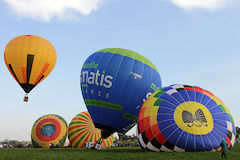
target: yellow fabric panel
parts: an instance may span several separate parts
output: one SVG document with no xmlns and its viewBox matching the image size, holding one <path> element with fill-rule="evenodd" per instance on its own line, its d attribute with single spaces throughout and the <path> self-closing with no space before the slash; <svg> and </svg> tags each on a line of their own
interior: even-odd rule
<svg viewBox="0 0 240 160">
<path fill-rule="evenodd" d="M 75 131 L 79 129 L 77 128 L 75 128 L 70 131 L 68 131 L 68 134 L 70 134 Z M 73 136 L 74 136 L 74 135 L 73 134 Z"/>
<path fill-rule="evenodd" d="M 103 143 L 105 144 L 104 147 L 109 148 L 110 148 L 112 143 L 113 143 L 114 135 L 113 133 L 112 135 L 107 138 L 108 139 L 103 139 Z"/>
<path fill-rule="evenodd" d="M 225 104 L 222 104 L 222 105 L 227 113 L 230 114 L 230 112 L 228 108 Z"/>
<path fill-rule="evenodd" d="M 32 66 L 30 78 L 29 83 L 35 85 L 34 83 L 40 74 L 42 70 L 45 65 L 45 63 L 49 63 L 49 66 L 44 74 L 44 78 L 41 81 L 47 77 L 54 67 L 56 63 L 57 58 L 57 54 L 55 49 L 51 43 L 45 39 L 41 37 L 32 35 L 33 36 L 23 35 L 25 36 L 20 36 L 15 38 L 8 43 L 5 49 L 6 64 L 11 64 L 14 71 L 20 83 L 24 83 L 23 75 L 22 73 L 22 69 L 23 67 L 27 67 L 27 55 L 30 54 L 34 55 L 34 58 Z"/>
<path fill-rule="evenodd" d="M 149 106 L 153 106 L 153 105 L 157 98 L 152 97 L 158 92 L 155 92 L 153 93 L 149 96 L 147 100 L 145 100 L 145 101 L 141 107 L 141 109 L 146 107 Z"/>
<path fill-rule="evenodd" d="M 223 104 L 222 100 L 219 98 L 215 96 L 216 97 L 212 97 L 212 99 L 218 104 L 216 105 Z"/>
<path fill-rule="evenodd" d="M 158 119 L 154 116 L 150 116 L 150 126 L 152 126 L 158 123 L 157 120 Z"/>
<path fill-rule="evenodd" d="M 147 102 L 146 100 L 143 106 L 141 107 L 147 107 L 154 106 L 154 104 L 158 98 L 152 97 L 153 98 L 148 98 Z"/>
<path fill-rule="evenodd" d="M 74 137 L 78 136 L 78 138 L 76 139 L 75 140 L 72 144 L 72 146 L 76 146 L 74 145 L 79 142 L 78 147 L 82 146 L 85 141 L 86 137 L 85 135 L 85 137 L 81 136 L 79 136 L 77 135 L 81 133 L 83 134 L 87 133 L 87 130 L 89 129 L 83 129 L 79 132 L 75 133 L 72 137 Z M 79 143 L 80 138 L 81 140 Z"/>
<path fill-rule="evenodd" d="M 157 115 L 159 107 L 157 106 L 152 106 L 151 109 L 151 117 L 153 115 Z"/>
<path fill-rule="evenodd" d="M 214 96 L 215 97 L 212 93 L 206 90 L 205 89 L 204 94 L 208 96 L 209 96 L 212 100 Z"/>
<path fill-rule="evenodd" d="M 183 130 L 189 133 L 194 134 L 203 135 L 208 133 L 212 131 L 213 127 L 213 119 L 211 114 L 207 108 L 203 105 L 197 102 L 189 101 L 181 104 L 177 107 L 174 113 L 174 119 L 177 125 Z M 195 121 L 192 123 L 196 124 L 191 127 L 186 126 L 189 124 L 183 122 L 183 116 L 182 112 L 185 111 L 189 112 L 194 116 L 196 112 L 199 109 L 201 109 L 207 121 L 207 124 L 199 124 L 202 122 L 197 121 Z M 198 127 L 195 125 L 201 125 L 201 127 Z"/>
<path fill-rule="evenodd" d="M 67 132 L 67 128 L 68 129 L 65 125 L 65 124 L 62 120 L 57 117 L 56 119 L 60 122 L 61 127 L 61 131 L 59 136 L 55 139 L 53 143 L 54 145 L 58 144 L 60 140 L 64 137 Z"/>
<path fill-rule="evenodd" d="M 215 96 L 214 98 L 213 96 L 213 101 L 214 99 L 216 103 L 217 101 L 217 105 L 222 105 L 224 108 L 226 112 L 230 114 L 230 112 L 227 106 L 223 103 L 221 99 Z"/>
<path fill-rule="evenodd" d="M 146 107 L 144 113 L 144 117 L 142 118 L 148 117 L 149 117 L 149 116 L 151 112 L 151 107 Z"/>
</svg>

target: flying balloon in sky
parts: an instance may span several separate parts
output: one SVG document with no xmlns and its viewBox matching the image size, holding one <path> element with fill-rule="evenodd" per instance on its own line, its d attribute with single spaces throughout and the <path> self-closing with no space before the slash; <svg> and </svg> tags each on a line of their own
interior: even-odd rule
<svg viewBox="0 0 240 160">
<path fill-rule="evenodd" d="M 84 100 L 95 126 L 102 130 L 102 137 L 106 138 L 115 132 L 120 132 L 124 133 L 131 129 L 136 122 L 139 110 L 146 98 L 157 89 L 161 87 L 161 79 L 157 69 L 148 59 L 137 53 L 126 49 L 114 48 L 106 48 L 98 51 L 89 56 L 83 65 L 82 68 L 80 77 L 81 89 Z"/>
<path fill-rule="evenodd" d="M 69 125 L 68 132 L 68 136 L 70 144 L 73 148 L 83 148 L 85 143 L 88 142 L 98 142 L 98 141 L 101 137 L 101 133 L 100 129 L 95 128 L 95 127 L 90 116 L 88 112 L 82 112 L 73 118 Z M 114 138 L 114 136 L 113 134 L 104 140 L 103 138 L 101 143 L 104 147 L 109 148 L 113 142 Z"/>
<path fill-rule="evenodd" d="M 66 121 L 61 117 L 57 115 L 52 114 L 48 114 L 39 118 L 34 124 L 32 130 L 31 136 L 32 140 L 32 143 L 35 148 L 49 148 L 49 145 L 53 143 L 54 147 L 61 147 L 64 145 L 67 135 L 67 129 L 68 127 Z"/>
<path fill-rule="evenodd" d="M 41 37 L 33 35 L 25 35 L 14 38 L 7 45 L 5 49 L 4 56 L 5 63 L 9 71 L 20 86 L 22 87 L 26 94 L 24 100 L 24 101 L 28 101 L 28 93 L 37 85 L 48 76 L 53 69 L 56 63 L 57 57 L 56 51 L 53 45 L 47 40 Z"/>
<path fill-rule="evenodd" d="M 168 152 L 203 151 L 210 151 L 218 149 L 223 138 L 227 141 L 230 149 L 234 145 L 236 132 L 233 119 L 228 109 L 221 100 L 210 92 L 201 88 L 194 86 L 177 84 L 162 88 L 151 95 L 144 103 L 139 113 L 137 127 L 139 144 L 142 148 L 157 152 L 162 151 Z"/>
</svg>

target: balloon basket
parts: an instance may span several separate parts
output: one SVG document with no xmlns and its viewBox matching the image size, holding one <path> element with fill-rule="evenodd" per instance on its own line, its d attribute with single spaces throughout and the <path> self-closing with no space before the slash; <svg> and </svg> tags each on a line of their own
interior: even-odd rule
<svg viewBox="0 0 240 160">
<path fill-rule="evenodd" d="M 24 98 L 24 102 L 28 102 L 28 95 L 26 94 Z"/>
</svg>

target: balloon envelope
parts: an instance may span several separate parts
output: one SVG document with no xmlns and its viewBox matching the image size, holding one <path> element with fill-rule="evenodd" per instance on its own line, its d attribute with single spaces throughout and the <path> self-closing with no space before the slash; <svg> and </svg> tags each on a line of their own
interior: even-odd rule
<svg viewBox="0 0 240 160">
<path fill-rule="evenodd" d="M 89 56 L 82 67 L 80 79 L 81 79 L 81 88 L 83 97 L 86 105 L 96 127 L 103 130 L 102 137 L 105 138 L 115 132 L 126 132 L 136 123 L 139 110 L 145 99 L 158 88 L 161 87 L 161 81 L 160 76 L 156 68 L 148 59 L 137 53 L 126 49 L 110 48 L 106 49 L 100 50 Z"/>
<path fill-rule="evenodd" d="M 153 151 L 179 152 L 192 151 L 209 151 L 218 149 L 223 138 L 227 141 L 230 147 L 234 146 L 236 132 L 233 120 L 228 109 L 219 98 L 215 96 L 210 92 L 198 87 L 186 85 L 172 85 L 167 87 L 162 88 L 158 91 L 154 92 L 146 101 L 141 108 L 139 113 L 137 126 L 138 138 L 140 144 L 143 149 L 147 149 Z"/>
<path fill-rule="evenodd" d="M 36 148 L 49 148 L 49 145 L 52 144 L 56 147 L 61 147 L 64 145 L 67 135 L 67 129 L 68 127 L 66 121 L 61 117 L 57 115 L 51 114 L 40 117 L 36 122 L 35 122 L 33 126 L 31 135 L 32 141 L 33 146 Z"/>
<path fill-rule="evenodd" d="M 82 112 L 73 118 L 69 125 L 68 132 L 68 137 L 70 144 L 73 148 L 83 148 L 85 143 L 88 142 L 98 142 L 98 141 L 101 137 L 101 133 L 100 129 L 95 128 L 95 127 L 91 118 L 88 112 Z M 114 139 L 114 135 L 113 134 L 107 138 L 102 140 L 102 145 L 107 148 L 111 147 L 111 143 L 112 144 Z"/>
<path fill-rule="evenodd" d="M 48 76 L 54 67 L 56 63 L 57 55 L 55 49 L 51 43 L 45 39 L 41 37 L 33 35 L 24 35 L 15 38 L 8 43 L 5 49 L 4 56 L 5 63 L 9 71 L 26 93 L 28 93 L 37 85 Z"/>
</svg>

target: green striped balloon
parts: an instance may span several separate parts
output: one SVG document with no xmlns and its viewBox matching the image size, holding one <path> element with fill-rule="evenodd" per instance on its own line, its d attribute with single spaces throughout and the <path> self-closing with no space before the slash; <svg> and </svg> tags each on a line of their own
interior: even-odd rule
<svg viewBox="0 0 240 160">
<path fill-rule="evenodd" d="M 85 143 L 88 142 L 97 142 L 101 137 L 101 133 L 100 129 L 95 128 L 95 127 L 92 120 L 88 112 L 82 112 L 73 118 L 69 125 L 68 132 L 68 136 L 70 144 L 73 148 L 83 148 Z M 102 140 L 102 145 L 107 148 L 111 147 L 112 142 L 113 143 L 114 136 L 113 134 L 107 138 Z"/>
</svg>

